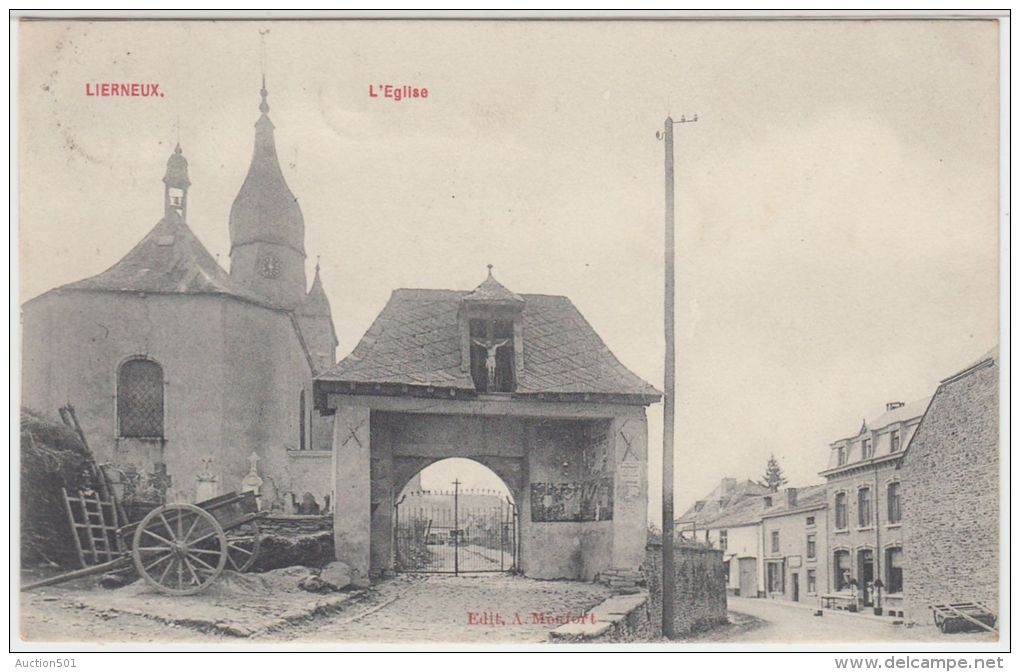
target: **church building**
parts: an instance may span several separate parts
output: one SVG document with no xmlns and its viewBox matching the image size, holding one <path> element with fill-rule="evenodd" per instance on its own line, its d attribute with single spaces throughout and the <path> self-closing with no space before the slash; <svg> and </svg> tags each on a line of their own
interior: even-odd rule
<svg viewBox="0 0 1020 672">
<path fill-rule="evenodd" d="M 230 267 L 224 271 L 188 226 L 189 168 L 179 143 L 168 159 L 163 184 L 163 215 L 153 229 L 115 265 L 100 274 L 51 290 L 23 304 L 23 406 L 54 418 L 59 407 L 72 403 L 97 461 L 111 465 L 127 496 L 162 480 L 161 496 L 187 501 L 208 493 L 258 489 L 263 507 L 293 512 L 303 500 L 306 508 L 326 508 L 331 495 L 332 418 L 320 416 L 312 407 L 312 379 L 334 365 L 337 342 L 330 306 L 317 268 L 309 291 L 306 282 L 303 214 L 284 177 L 277 156 L 264 81 L 251 165 L 229 212 Z"/>
</svg>

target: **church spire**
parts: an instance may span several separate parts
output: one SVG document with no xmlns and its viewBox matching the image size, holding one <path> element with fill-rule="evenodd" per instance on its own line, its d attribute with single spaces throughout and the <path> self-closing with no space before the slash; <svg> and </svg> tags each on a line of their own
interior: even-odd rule
<svg viewBox="0 0 1020 672">
<path fill-rule="evenodd" d="M 255 124 L 254 147 L 248 173 L 232 205 L 229 222 L 231 245 L 231 277 L 282 307 L 294 308 L 304 300 L 306 284 L 303 216 L 296 198 L 287 184 L 280 165 L 275 144 L 274 125 L 269 116 L 268 92 L 263 74 L 260 92 L 259 116 Z"/>
<path fill-rule="evenodd" d="M 280 166 L 275 145 L 274 126 L 268 115 L 269 108 L 268 95 L 263 78 L 259 108 L 261 114 L 255 125 L 255 140 L 252 158 L 247 176 L 233 203 L 230 216 L 231 249 L 254 242 L 266 242 L 290 247 L 304 257 L 304 227 L 303 216 L 295 196 L 288 187 Z"/>
<path fill-rule="evenodd" d="M 313 316 L 331 317 L 331 306 L 325 292 L 321 278 L 319 260 L 317 259 L 315 269 L 315 273 L 312 284 L 304 301 L 297 311 L 300 315 Z"/>
</svg>

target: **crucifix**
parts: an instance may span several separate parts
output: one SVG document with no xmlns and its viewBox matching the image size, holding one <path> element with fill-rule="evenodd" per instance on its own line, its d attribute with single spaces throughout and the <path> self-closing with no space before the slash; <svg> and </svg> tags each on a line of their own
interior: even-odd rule
<svg viewBox="0 0 1020 672">
<path fill-rule="evenodd" d="M 486 358 L 485 362 L 487 374 L 488 386 L 490 390 L 496 388 L 496 377 L 497 363 L 496 354 L 498 349 L 506 345 L 510 339 L 504 339 L 498 342 L 494 340 L 490 330 L 488 338 L 484 341 L 477 339 L 472 339 L 472 343 L 486 350 Z"/>
</svg>

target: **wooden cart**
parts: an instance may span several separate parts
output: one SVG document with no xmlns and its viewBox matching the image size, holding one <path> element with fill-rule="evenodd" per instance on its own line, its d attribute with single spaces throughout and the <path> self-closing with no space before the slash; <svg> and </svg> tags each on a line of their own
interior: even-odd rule
<svg viewBox="0 0 1020 672">
<path fill-rule="evenodd" d="M 140 521 L 118 528 L 117 533 L 121 548 L 129 549 L 111 560 L 26 585 L 21 590 L 26 590 L 127 568 L 132 564 L 142 578 L 161 592 L 177 595 L 195 594 L 207 588 L 228 568 L 240 572 L 252 567 L 261 544 L 257 520 L 260 516 L 254 492 L 227 494 L 195 504 L 168 504 L 155 508 Z"/>
<path fill-rule="evenodd" d="M 933 618 L 936 625 L 942 633 L 954 633 L 978 628 L 997 633 L 995 614 L 983 604 L 975 602 L 932 605 Z"/>
</svg>

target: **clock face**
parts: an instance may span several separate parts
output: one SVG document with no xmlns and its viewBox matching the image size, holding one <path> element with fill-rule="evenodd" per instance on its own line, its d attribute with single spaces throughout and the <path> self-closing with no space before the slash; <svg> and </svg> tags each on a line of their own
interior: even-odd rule
<svg viewBox="0 0 1020 672">
<path fill-rule="evenodd" d="M 258 265 L 259 274 L 268 279 L 274 279 L 280 276 L 281 264 L 279 259 L 271 253 L 267 253 L 260 258 Z"/>
</svg>

